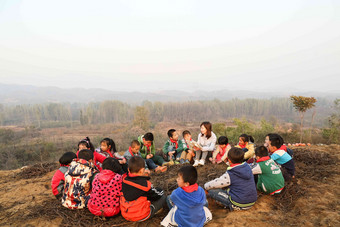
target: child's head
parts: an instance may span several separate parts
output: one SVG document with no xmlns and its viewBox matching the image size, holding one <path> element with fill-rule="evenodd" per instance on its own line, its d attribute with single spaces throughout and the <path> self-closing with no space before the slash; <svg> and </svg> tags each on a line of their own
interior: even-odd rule
<svg viewBox="0 0 340 227">
<path fill-rule="evenodd" d="M 182 135 L 185 141 L 186 140 L 187 141 L 191 140 L 191 135 L 190 131 L 186 130 L 184 131 L 183 131 Z"/>
<path fill-rule="evenodd" d="M 131 146 L 131 151 L 135 154 L 137 154 L 138 153 L 140 148 L 140 144 L 138 140 L 133 140 L 131 143 L 130 148 Z"/>
<path fill-rule="evenodd" d="M 142 157 L 136 156 L 132 156 L 134 157 L 131 157 L 128 163 L 128 168 L 130 173 L 139 174 L 143 174 L 145 167 L 145 162 Z"/>
<path fill-rule="evenodd" d="M 265 140 L 265 144 L 264 142 L 265 146 L 267 146 L 268 148 L 270 141 L 269 140 L 269 136 L 273 134 L 271 133 L 270 133 L 266 135 Z"/>
<path fill-rule="evenodd" d="M 211 137 L 212 125 L 210 122 L 202 122 L 200 126 L 200 128 L 202 136 L 204 135 L 209 139 Z"/>
<path fill-rule="evenodd" d="M 117 159 L 116 159 L 109 157 L 110 158 L 106 158 L 103 162 L 102 164 L 102 168 L 103 170 L 107 169 L 105 170 L 110 170 L 116 173 L 120 173 L 122 168 Z"/>
<path fill-rule="evenodd" d="M 257 158 L 265 157 L 268 156 L 268 151 L 266 147 L 264 146 L 260 146 L 255 149 L 255 154 Z"/>
<path fill-rule="evenodd" d="M 238 164 L 243 162 L 244 160 L 244 151 L 240 148 L 234 147 L 230 149 L 228 153 L 228 158 L 229 162 L 231 162 L 233 164 Z"/>
<path fill-rule="evenodd" d="M 84 150 L 79 151 L 78 157 L 79 159 L 83 159 L 87 161 L 92 161 L 93 159 L 93 152 L 91 150 L 87 149 L 82 149 Z"/>
<path fill-rule="evenodd" d="M 179 187 L 183 187 L 195 184 L 197 182 L 197 178 L 198 176 L 196 168 L 190 165 L 188 165 L 180 168 L 178 172 L 177 183 Z"/>
<path fill-rule="evenodd" d="M 102 151 L 107 151 L 105 152 L 109 151 L 114 153 L 116 152 L 116 148 L 115 143 L 112 139 L 108 138 L 104 138 L 100 143 L 100 147 Z"/>
<path fill-rule="evenodd" d="M 218 144 L 221 146 L 219 147 L 225 148 L 223 147 L 227 146 L 228 142 L 228 138 L 225 136 L 220 136 L 218 139 Z"/>
<path fill-rule="evenodd" d="M 69 165 L 72 161 L 73 159 L 77 158 L 76 154 L 72 152 L 67 152 L 65 153 L 60 157 L 59 162 L 61 165 Z"/>
<path fill-rule="evenodd" d="M 150 132 L 146 133 L 143 137 L 143 141 L 144 145 L 151 145 L 154 139 L 154 137 L 152 133 Z"/>
<path fill-rule="evenodd" d="M 243 145 L 250 141 L 250 142 L 254 143 L 254 138 L 250 135 L 245 134 L 241 134 L 239 137 L 239 145 Z"/>
<path fill-rule="evenodd" d="M 167 133 L 169 138 L 175 141 L 179 140 L 178 139 L 178 135 L 179 136 L 175 129 L 170 129 Z"/>
<path fill-rule="evenodd" d="M 274 151 L 280 148 L 283 144 L 283 139 L 280 135 L 276 134 L 269 134 L 269 147 L 270 151 Z"/>
<path fill-rule="evenodd" d="M 80 140 L 82 141 L 79 141 L 78 145 L 78 149 L 79 151 L 83 149 L 91 149 L 89 150 L 94 151 L 95 149 L 89 138 L 90 137 L 85 137 L 87 138 Z"/>
</svg>

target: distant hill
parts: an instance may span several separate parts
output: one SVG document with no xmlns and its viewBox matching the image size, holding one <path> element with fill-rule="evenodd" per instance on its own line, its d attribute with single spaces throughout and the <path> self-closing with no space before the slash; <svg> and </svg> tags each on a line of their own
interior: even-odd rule
<svg viewBox="0 0 340 227">
<path fill-rule="evenodd" d="M 188 92 L 173 90 L 167 90 L 159 92 L 138 92 L 134 91 L 130 92 L 119 92 L 101 89 L 86 89 L 82 88 L 64 89 L 56 87 L 40 87 L 27 85 L 0 84 L 0 103 L 5 104 L 31 104 L 51 102 L 60 103 L 68 102 L 71 103 L 84 103 L 108 100 L 117 100 L 132 104 L 139 104 L 146 100 L 153 102 L 155 101 L 166 102 L 177 102 L 201 100 L 214 100 L 212 99 L 229 100 L 235 98 L 243 99 L 248 98 L 256 98 L 260 99 L 278 97 L 288 97 L 292 94 L 297 95 L 320 97 L 334 100 L 336 98 L 340 98 L 340 92 L 289 92 L 282 88 L 277 92 L 257 92 L 240 90 L 238 91 L 225 90 L 211 91 L 198 91 Z"/>
</svg>

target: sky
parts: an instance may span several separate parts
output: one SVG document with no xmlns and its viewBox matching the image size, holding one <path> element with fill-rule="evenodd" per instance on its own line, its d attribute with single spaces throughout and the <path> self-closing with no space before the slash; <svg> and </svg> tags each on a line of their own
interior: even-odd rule
<svg viewBox="0 0 340 227">
<path fill-rule="evenodd" d="M 211 91 L 225 89 L 233 90 L 274 91 L 283 89 L 295 91 L 340 91 L 340 0 L 290 0 L 280 1 L 264 0 L 222 1 L 182 0 L 163 1 L 159 0 L 110 0 L 106 1 L 70 0 L 49 1 L 39 0 L 22 1 L 16 0 L 0 0 L 0 83 L 42 86 L 54 86 L 62 88 L 94 88 L 118 91 L 133 91 L 154 92 L 166 90 L 197 91 Z"/>
</svg>

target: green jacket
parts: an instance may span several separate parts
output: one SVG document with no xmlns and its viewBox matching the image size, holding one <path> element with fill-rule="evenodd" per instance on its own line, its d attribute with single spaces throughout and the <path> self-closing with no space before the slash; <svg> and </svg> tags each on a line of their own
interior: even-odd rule
<svg viewBox="0 0 340 227">
<path fill-rule="evenodd" d="M 143 139 L 144 135 L 138 137 L 138 140 L 140 143 L 141 144 L 139 152 L 140 152 L 142 158 L 146 159 L 147 154 L 153 154 L 155 156 L 156 151 L 155 148 L 154 142 L 153 141 L 150 147 L 150 149 L 151 150 L 147 151 L 147 147 L 143 145 Z"/>
<path fill-rule="evenodd" d="M 174 150 L 169 147 L 171 147 L 175 148 L 176 146 L 176 144 L 171 142 L 169 138 L 164 145 L 163 148 L 163 152 L 164 154 L 168 154 L 169 151 L 173 151 Z M 185 144 L 184 145 L 182 140 L 178 140 L 178 147 L 179 148 L 175 149 L 177 154 L 183 153 L 181 152 L 186 149 L 186 145 Z"/>
<path fill-rule="evenodd" d="M 264 157 L 260 158 L 262 159 L 257 160 L 257 163 L 252 169 L 253 174 L 258 174 L 258 178 L 257 187 L 258 190 L 267 194 L 272 194 L 276 192 L 280 192 L 283 189 L 284 185 L 284 179 L 281 171 L 279 166 L 268 156 Z"/>
</svg>

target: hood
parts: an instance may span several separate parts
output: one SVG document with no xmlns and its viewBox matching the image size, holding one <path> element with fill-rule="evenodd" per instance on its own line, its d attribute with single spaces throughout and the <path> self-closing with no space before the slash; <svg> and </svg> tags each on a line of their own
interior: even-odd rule
<svg viewBox="0 0 340 227">
<path fill-rule="evenodd" d="M 249 179 L 253 177 L 252 171 L 248 164 L 245 162 L 242 163 L 242 164 L 232 167 L 228 167 L 228 171 L 233 173 L 236 176 L 240 178 L 248 180 Z"/>
<path fill-rule="evenodd" d="M 206 202 L 206 197 L 203 188 L 199 187 L 198 186 L 198 190 L 195 191 L 190 193 L 185 192 L 182 188 L 178 188 L 178 189 L 174 191 L 179 199 L 181 201 L 185 202 L 188 207 L 195 207 L 202 204 L 203 206 Z"/>
<path fill-rule="evenodd" d="M 114 173 L 113 171 L 105 169 L 106 170 L 102 170 L 100 174 L 98 174 L 98 177 L 97 177 L 100 182 L 104 184 L 107 184 L 110 180 L 114 178 L 117 173 Z"/>
<path fill-rule="evenodd" d="M 71 176 L 79 176 L 91 173 L 93 170 L 93 164 L 83 159 L 74 159 L 71 163 L 69 168 L 68 170 L 68 174 Z"/>
</svg>

